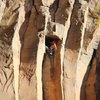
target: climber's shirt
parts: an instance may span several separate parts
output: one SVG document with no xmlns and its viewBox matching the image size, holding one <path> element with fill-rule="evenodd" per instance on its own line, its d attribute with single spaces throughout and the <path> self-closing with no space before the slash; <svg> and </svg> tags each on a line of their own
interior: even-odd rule
<svg viewBox="0 0 100 100">
<path fill-rule="evenodd" d="M 55 43 L 51 45 L 50 48 L 50 49 L 55 51 L 56 49 L 57 51 L 57 47 Z"/>
</svg>

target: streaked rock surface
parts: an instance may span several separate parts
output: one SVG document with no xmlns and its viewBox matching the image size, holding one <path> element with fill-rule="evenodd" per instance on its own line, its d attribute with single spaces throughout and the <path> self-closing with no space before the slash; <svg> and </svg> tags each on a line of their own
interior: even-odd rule
<svg viewBox="0 0 100 100">
<path fill-rule="evenodd" d="M 98 0 L 0 0 L 0 100 L 99 100 L 100 98 L 99 94 L 100 94 L 100 84 L 99 80 L 100 62 L 100 1 Z M 50 48 L 53 47 L 53 49 Z"/>
</svg>

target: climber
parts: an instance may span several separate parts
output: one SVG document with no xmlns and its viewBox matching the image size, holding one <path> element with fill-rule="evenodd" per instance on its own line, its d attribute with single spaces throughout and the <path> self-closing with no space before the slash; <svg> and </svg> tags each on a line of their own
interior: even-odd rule
<svg viewBox="0 0 100 100">
<path fill-rule="evenodd" d="M 54 39 L 51 43 L 49 55 L 50 54 L 52 57 L 54 53 L 57 49 L 56 42 Z"/>
<path fill-rule="evenodd" d="M 50 41 L 50 47 L 46 46 L 46 48 L 47 52 L 51 55 L 49 56 L 53 56 L 54 52 L 57 50 L 56 41 L 54 39 L 51 43 Z"/>
</svg>

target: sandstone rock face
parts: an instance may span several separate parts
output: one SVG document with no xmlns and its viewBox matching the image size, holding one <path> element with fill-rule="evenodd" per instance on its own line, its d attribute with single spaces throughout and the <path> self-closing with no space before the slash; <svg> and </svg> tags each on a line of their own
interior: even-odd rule
<svg viewBox="0 0 100 100">
<path fill-rule="evenodd" d="M 0 100 L 99 100 L 100 98 L 100 67 L 100 0 L 0 0 Z"/>
</svg>

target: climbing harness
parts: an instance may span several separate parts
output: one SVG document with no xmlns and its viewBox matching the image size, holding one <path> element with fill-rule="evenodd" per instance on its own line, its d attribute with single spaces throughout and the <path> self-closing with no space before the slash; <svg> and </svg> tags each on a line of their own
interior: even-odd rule
<svg viewBox="0 0 100 100">
<path fill-rule="evenodd" d="M 47 47 L 46 48 L 46 52 L 50 55 L 48 56 L 53 56 L 54 52 L 53 50 Z"/>
</svg>

